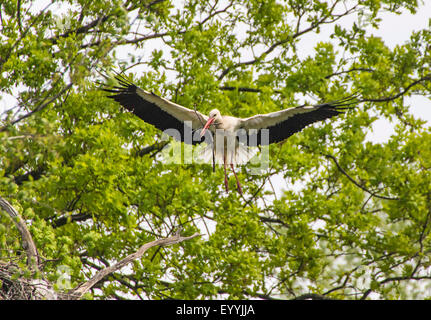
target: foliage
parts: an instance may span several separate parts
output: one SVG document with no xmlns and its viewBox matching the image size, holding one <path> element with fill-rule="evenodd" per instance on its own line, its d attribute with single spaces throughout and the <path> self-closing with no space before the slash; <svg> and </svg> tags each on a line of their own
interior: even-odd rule
<svg viewBox="0 0 431 320">
<path fill-rule="evenodd" d="M 9 200 L 26 219 L 43 262 L 43 271 L 52 282 L 58 280 L 58 267 L 67 266 L 74 287 L 97 271 L 131 253 L 144 243 L 170 235 L 182 224 L 185 235 L 203 231 L 207 236 L 170 247 L 153 248 L 141 259 L 99 283 L 87 298 L 183 298 L 302 298 L 320 296 L 340 299 L 389 298 L 429 298 L 431 231 L 431 130 L 412 115 L 406 98 L 415 95 L 430 97 L 431 32 L 428 26 L 411 34 L 409 42 L 391 48 L 369 31 L 379 26 L 382 12 L 415 12 L 420 7 L 416 0 L 320 1 L 186 0 L 181 5 L 171 0 L 85 0 L 51 1 L 7 0 L 0 2 L 0 91 L 16 97 L 16 104 L 0 119 L 0 194 Z M 252 175 L 247 165 L 238 174 L 243 184 L 244 196 L 223 190 L 223 170 L 201 165 L 166 163 L 160 153 L 161 132 L 125 112 L 102 92 L 94 80 L 103 80 L 97 70 L 124 69 L 137 84 L 181 104 L 205 113 L 216 106 L 222 113 L 243 117 L 303 104 L 334 100 L 357 92 L 362 103 L 337 119 L 310 127 L 282 143 L 270 147 L 270 167 L 261 175 Z M 0 260 L 24 260 L 17 232 L 7 217 L 0 215 Z M 366 137 L 377 118 L 393 122 L 396 130 L 387 142 L 374 143 Z M 324 28 L 334 28 L 330 38 L 320 38 L 312 55 L 301 56 L 301 39 Z M 289 188 L 276 198 L 270 183 L 274 177 L 286 181 Z M 351 28 L 342 23 L 347 16 L 355 20 Z M 235 182 L 232 176 L 230 188 L 235 191 Z"/>
</svg>

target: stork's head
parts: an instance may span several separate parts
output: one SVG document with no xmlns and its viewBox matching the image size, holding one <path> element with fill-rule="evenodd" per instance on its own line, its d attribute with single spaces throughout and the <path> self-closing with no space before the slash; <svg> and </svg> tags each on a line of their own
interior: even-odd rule
<svg viewBox="0 0 431 320">
<path fill-rule="evenodd" d="M 218 109 L 214 109 L 210 111 L 209 116 L 209 117 L 201 132 L 201 137 L 205 134 L 206 130 L 214 123 L 214 124 L 221 123 L 222 119 L 222 117 L 220 112 Z"/>
<path fill-rule="evenodd" d="M 215 122 L 219 122 L 223 119 L 221 119 L 221 114 L 219 110 L 218 109 L 214 109 L 210 111 L 209 116 L 210 119 L 213 118 Z"/>
</svg>

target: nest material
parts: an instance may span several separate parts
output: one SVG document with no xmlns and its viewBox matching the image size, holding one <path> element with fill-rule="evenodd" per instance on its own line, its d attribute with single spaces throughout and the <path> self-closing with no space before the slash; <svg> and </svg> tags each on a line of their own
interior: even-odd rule
<svg viewBox="0 0 431 320">
<path fill-rule="evenodd" d="M 23 277 L 19 267 L 14 263 L 4 263 L 0 261 L 0 300 L 47 300 L 57 299 L 57 297 L 51 286 L 47 281 L 40 279 L 34 279 Z"/>
<path fill-rule="evenodd" d="M 0 300 L 34 300 L 34 290 L 29 283 L 29 279 L 25 279 L 21 277 L 17 276 L 19 269 L 16 265 L 12 263 L 8 264 L 0 263 Z"/>
</svg>

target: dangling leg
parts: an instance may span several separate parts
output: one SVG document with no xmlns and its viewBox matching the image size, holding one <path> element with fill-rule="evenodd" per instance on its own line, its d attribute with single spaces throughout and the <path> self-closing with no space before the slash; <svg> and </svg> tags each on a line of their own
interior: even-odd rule
<svg viewBox="0 0 431 320">
<path fill-rule="evenodd" d="M 226 155 L 224 155 L 224 179 L 225 189 L 227 193 L 229 191 L 228 184 L 227 172 L 226 167 L 227 167 L 226 160 Z"/>
<path fill-rule="evenodd" d="M 230 164 L 232 170 L 234 174 L 236 179 L 237 187 L 238 191 L 240 194 L 241 195 L 243 194 L 241 185 L 234 169 L 234 165 L 232 164 Z"/>
</svg>

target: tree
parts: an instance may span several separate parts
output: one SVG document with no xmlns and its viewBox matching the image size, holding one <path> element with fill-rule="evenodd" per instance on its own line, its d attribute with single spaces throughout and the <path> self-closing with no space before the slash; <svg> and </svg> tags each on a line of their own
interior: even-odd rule
<svg viewBox="0 0 431 320">
<path fill-rule="evenodd" d="M 28 0 L 4 0 L 0 5 L 0 88 L 3 95 L 15 98 L 0 119 L 0 195 L 23 217 L 37 249 L 38 271 L 27 268 L 18 230 L 8 215 L 0 215 L 0 263 L 15 263 L 22 276 L 47 278 L 62 293 L 77 287 L 99 272 L 138 250 L 143 244 L 171 236 L 181 225 L 183 235 L 206 234 L 170 247 L 154 246 L 128 267 L 115 271 L 99 280 L 84 297 L 90 299 L 119 298 L 229 298 L 298 299 L 306 298 L 367 299 L 429 298 L 431 235 L 431 130 L 411 114 L 407 98 L 414 95 L 429 97 L 431 88 L 430 57 L 431 33 L 428 26 L 412 33 L 409 41 L 390 49 L 383 39 L 372 35 L 369 27 L 379 27 L 381 12 L 416 12 L 420 7 L 416 0 L 324 1 L 254 1 L 186 0 L 181 5 L 170 0 L 53 1 L 43 8 Z M 282 143 L 270 147 L 269 167 L 256 176 L 247 165 L 238 174 L 243 183 L 244 195 L 223 191 L 223 170 L 206 165 L 168 163 L 162 152 L 167 145 L 160 132 L 121 109 L 99 89 L 100 73 L 111 69 L 123 71 L 140 86 L 188 107 L 195 107 L 205 114 L 215 106 L 225 114 L 244 117 L 306 103 L 329 101 L 357 93 L 360 104 L 337 119 L 309 127 Z M 393 121 L 395 130 L 387 142 L 374 143 L 365 137 L 376 119 Z M 316 42 L 313 54 L 304 57 L 299 54 L 301 39 L 324 28 L 334 28 L 331 36 Z M 282 178 L 290 187 L 276 198 L 272 178 Z M 59 286 L 59 268 L 67 268 L 71 286 Z M 348 16 L 354 21 L 351 28 L 342 23 Z M 232 191 L 236 182 L 230 179 Z"/>
</svg>

